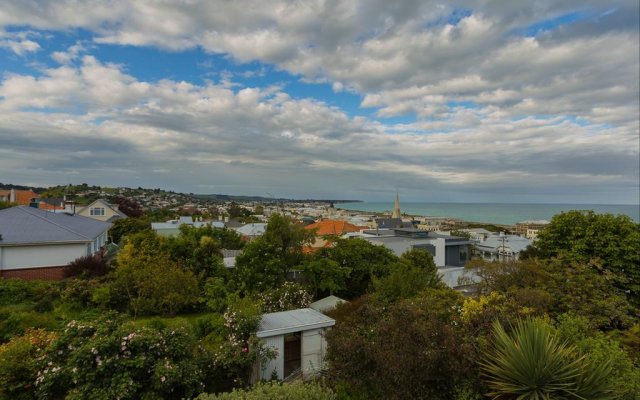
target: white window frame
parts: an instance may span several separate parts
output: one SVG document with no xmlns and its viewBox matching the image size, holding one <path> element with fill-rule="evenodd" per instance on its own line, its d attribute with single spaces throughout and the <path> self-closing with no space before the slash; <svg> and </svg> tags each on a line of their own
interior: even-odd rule
<svg viewBox="0 0 640 400">
<path fill-rule="evenodd" d="M 91 208 L 90 209 L 90 215 L 93 216 L 105 216 L 105 208 L 103 207 L 93 207 Z"/>
</svg>

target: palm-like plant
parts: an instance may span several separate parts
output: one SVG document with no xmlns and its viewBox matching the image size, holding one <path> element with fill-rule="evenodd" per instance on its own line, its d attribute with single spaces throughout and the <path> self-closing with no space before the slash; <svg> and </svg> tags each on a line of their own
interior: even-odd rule
<svg viewBox="0 0 640 400">
<path fill-rule="evenodd" d="M 575 347 L 559 340 L 549 325 L 538 319 L 519 320 L 512 328 L 512 333 L 508 334 L 499 322 L 494 322 L 493 328 L 495 337 L 492 351 L 485 353 L 486 361 L 481 364 L 484 376 L 491 391 L 489 395 L 496 399 L 539 400 L 571 399 L 606 400 L 616 398 L 607 379 L 610 373 L 610 366 L 606 364 L 593 365 L 585 355 L 581 355 Z"/>
</svg>

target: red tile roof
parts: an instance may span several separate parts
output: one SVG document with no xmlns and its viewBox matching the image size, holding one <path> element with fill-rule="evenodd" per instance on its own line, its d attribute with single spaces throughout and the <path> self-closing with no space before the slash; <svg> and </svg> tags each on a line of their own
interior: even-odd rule
<svg viewBox="0 0 640 400">
<path fill-rule="evenodd" d="M 352 224 L 346 221 L 340 220 L 335 220 L 327 219 L 305 226 L 305 229 L 311 230 L 312 229 L 317 229 L 317 235 L 321 236 L 328 235 L 336 235 L 340 236 L 346 233 L 351 232 L 358 232 L 364 228 Z"/>
<path fill-rule="evenodd" d="M 15 190 L 16 195 L 16 199 L 15 203 L 22 205 L 29 205 L 31 199 L 39 197 L 36 193 L 31 190 Z M 10 194 L 11 190 L 0 190 L 0 197 L 6 197 L 8 201 Z"/>
</svg>

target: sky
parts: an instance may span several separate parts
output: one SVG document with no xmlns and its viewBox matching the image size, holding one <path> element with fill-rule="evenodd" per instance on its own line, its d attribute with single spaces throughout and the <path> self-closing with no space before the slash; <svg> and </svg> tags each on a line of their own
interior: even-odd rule
<svg viewBox="0 0 640 400">
<path fill-rule="evenodd" d="M 0 0 L 0 182 L 43 186 L 85 183 L 98 185 L 160 188 L 184 192 L 307 198 L 329 198 L 392 201 L 396 190 L 405 201 L 638 204 L 640 200 L 640 86 L 639 4 L 637 0 L 440 1 L 332 0 L 263 1 L 133 0 L 83 1 Z"/>
</svg>

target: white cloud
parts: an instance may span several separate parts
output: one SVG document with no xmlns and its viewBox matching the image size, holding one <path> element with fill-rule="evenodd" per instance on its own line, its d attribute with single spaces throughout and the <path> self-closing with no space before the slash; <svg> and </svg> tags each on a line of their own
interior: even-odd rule
<svg viewBox="0 0 640 400">
<path fill-rule="evenodd" d="M 117 151 L 103 153 L 103 163 L 118 161 L 122 167 L 152 171 L 145 165 L 175 160 L 168 170 L 180 175 L 202 165 L 219 168 L 227 180 L 258 185 L 266 179 L 288 188 L 289 182 L 275 174 L 294 170 L 293 187 L 315 180 L 326 183 L 332 175 L 345 190 L 389 180 L 411 187 L 461 188 L 512 187 L 515 192 L 527 185 L 535 188 L 618 187 L 627 198 L 637 201 L 638 151 L 639 64 L 637 2 L 615 1 L 605 7 L 598 1 L 477 2 L 389 1 L 223 2 L 196 1 L 185 3 L 115 0 L 111 2 L 6 2 L 0 9 L 0 27 L 17 26 L 56 30 L 83 28 L 93 33 L 95 42 L 179 50 L 200 46 L 204 51 L 225 54 L 239 62 L 258 60 L 301 76 L 302 81 L 329 83 L 336 94 L 344 90 L 362 95 L 362 108 L 375 108 L 378 118 L 417 115 L 416 123 L 391 125 L 355 116 L 312 99 L 293 100 L 282 87 L 238 88 L 230 72 L 218 85 L 162 80 L 150 84 L 125 73 L 122 66 L 103 63 L 86 53 L 86 43 L 50 55 L 61 66 L 46 70 L 39 76 L 7 75 L 0 87 L 0 139 L 9 146 L 33 148 L 46 142 L 54 155 L 99 139 L 110 149 L 125 145 L 136 157 L 122 161 Z M 571 12 L 582 12 L 584 20 L 550 29 L 534 38 L 520 35 L 532 24 L 551 20 Z M 2 37 L 0 43 L 20 56 L 40 49 L 34 37 Z M 61 141 L 49 144 L 51 134 Z M 454 18 L 455 11 L 469 10 Z M 26 112 L 35 108 L 46 113 Z"/>
</svg>

